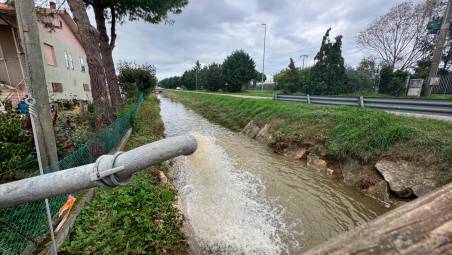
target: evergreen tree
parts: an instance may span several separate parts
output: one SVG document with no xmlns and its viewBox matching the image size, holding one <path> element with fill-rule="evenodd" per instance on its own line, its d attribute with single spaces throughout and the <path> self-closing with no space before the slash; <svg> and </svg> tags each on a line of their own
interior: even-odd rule
<svg viewBox="0 0 452 255">
<path fill-rule="evenodd" d="M 223 72 L 227 85 L 224 89 L 231 92 L 237 92 L 241 91 L 242 87 L 251 81 L 251 80 L 256 78 L 255 65 L 254 61 L 247 53 L 242 50 L 237 50 L 239 51 L 234 51 L 231 55 L 226 58 L 223 64 Z"/>
<path fill-rule="evenodd" d="M 208 66 L 205 66 L 201 68 L 201 65 L 200 68 L 198 72 L 198 88 L 199 90 L 206 89 L 208 85 L 207 82 Z"/>
<path fill-rule="evenodd" d="M 206 87 L 204 87 L 210 91 L 217 91 L 221 89 L 224 90 L 225 81 L 222 72 L 221 66 L 217 64 L 213 63 L 207 67 L 207 71 L 205 79 L 206 81 Z"/>
<path fill-rule="evenodd" d="M 335 42 L 332 46 L 332 48 L 328 57 L 328 65 L 329 75 L 327 83 L 327 94 L 337 94 L 347 92 L 352 92 L 347 90 L 346 86 L 347 82 L 346 69 L 344 63 L 344 59 L 342 56 L 342 35 L 335 37 Z"/>
<path fill-rule="evenodd" d="M 257 82 L 261 82 L 263 77 L 264 83 L 267 79 L 267 76 L 256 70 L 256 74 L 255 77 L 256 75 L 255 79 Z"/>
<path fill-rule="evenodd" d="M 342 36 L 337 36 L 334 43 L 330 42 L 329 36 L 331 28 L 329 28 L 323 37 L 321 47 L 315 58 L 317 62 L 312 69 L 311 84 L 308 93 L 317 94 L 337 94 L 347 92 L 347 86 L 346 88 L 347 80 L 346 71 L 341 49 L 342 45 Z"/>
<path fill-rule="evenodd" d="M 183 73 L 181 81 L 182 87 L 183 87 L 189 90 L 195 90 L 196 88 L 196 73 L 195 69 L 190 69 L 192 70 L 188 70 Z"/>
<path fill-rule="evenodd" d="M 386 94 L 386 93 L 390 93 L 390 85 L 393 78 L 393 71 L 392 67 L 388 65 L 384 65 L 381 69 L 380 74 L 379 89 L 379 93 Z"/>
<path fill-rule="evenodd" d="M 408 73 L 407 71 L 398 70 L 394 72 L 392 67 L 388 65 L 384 65 L 386 66 L 383 66 L 380 72 L 379 93 L 388 94 L 398 96 L 403 94 L 405 90 L 404 89 L 405 84 Z"/>
</svg>

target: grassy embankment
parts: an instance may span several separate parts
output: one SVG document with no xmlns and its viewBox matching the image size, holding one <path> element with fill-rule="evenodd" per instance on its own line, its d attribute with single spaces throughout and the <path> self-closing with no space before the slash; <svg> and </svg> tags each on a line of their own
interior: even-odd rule
<svg viewBox="0 0 452 255">
<path fill-rule="evenodd" d="M 177 210 L 173 206 L 176 196 L 176 192 L 166 186 L 159 184 L 158 171 L 168 171 L 167 166 L 163 164 L 151 168 L 136 175 L 129 185 L 113 189 L 107 189 L 101 188 L 97 189 L 93 199 L 82 211 L 78 217 L 69 238 L 59 254 L 66 254 L 185 254 L 188 247 L 180 228 L 182 223 Z M 159 104 L 154 95 L 150 95 L 144 100 L 140 110 L 135 117 L 133 125 L 133 133 L 125 148 L 127 150 L 162 138 L 164 129 L 159 112 Z"/>
<path fill-rule="evenodd" d="M 452 123 L 428 119 L 392 115 L 379 110 L 365 109 L 343 106 L 320 106 L 263 100 L 244 99 L 195 93 L 183 93 L 171 91 L 165 91 L 166 95 L 185 104 L 210 120 L 236 131 L 242 130 L 249 121 L 253 120 L 261 127 L 267 123 L 272 123 L 271 130 L 275 139 L 270 145 L 277 152 L 309 146 L 313 148 L 326 157 L 335 160 L 354 158 L 366 163 L 370 163 L 383 156 L 396 159 L 405 159 L 426 166 L 433 164 L 442 167 L 449 167 L 452 163 Z"/>
<path fill-rule="evenodd" d="M 272 96 L 274 92 L 272 91 L 265 90 L 261 92 L 262 91 L 256 90 L 246 90 L 248 91 L 236 92 L 216 92 L 204 91 L 202 92 L 210 93 L 214 93 L 236 95 L 254 96 L 263 97 L 272 97 Z M 339 96 L 343 96 L 356 97 L 362 96 L 367 97 L 378 97 L 399 98 L 414 98 L 416 97 L 398 96 L 400 97 L 395 96 L 391 96 L 386 94 L 382 94 L 374 92 L 357 92 L 353 93 L 346 93 Z M 418 99 L 433 99 L 452 100 L 452 95 L 448 95 L 434 94 L 435 95 L 427 96 L 423 96 Z M 306 94 L 299 92 L 292 94 L 294 95 L 298 95 L 302 96 Z M 279 91 L 278 91 L 277 93 L 283 93 Z"/>
</svg>

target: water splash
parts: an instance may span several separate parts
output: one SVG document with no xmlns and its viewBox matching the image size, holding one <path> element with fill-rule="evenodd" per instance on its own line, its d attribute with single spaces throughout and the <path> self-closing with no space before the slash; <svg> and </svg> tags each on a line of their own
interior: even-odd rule
<svg viewBox="0 0 452 255">
<path fill-rule="evenodd" d="M 280 239 L 281 231 L 285 229 L 281 216 L 278 211 L 270 206 L 269 202 L 265 200 L 265 187 L 259 178 L 248 172 L 238 168 L 236 163 L 229 157 L 221 147 L 216 144 L 214 138 L 195 134 L 198 141 L 198 150 L 192 155 L 179 158 L 173 168 L 176 185 L 182 198 L 185 212 L 188 216 L 194 239 L 203 252 L 210 254 L 276 254 L 287 253 L 287 248 Z"/>
</svg>

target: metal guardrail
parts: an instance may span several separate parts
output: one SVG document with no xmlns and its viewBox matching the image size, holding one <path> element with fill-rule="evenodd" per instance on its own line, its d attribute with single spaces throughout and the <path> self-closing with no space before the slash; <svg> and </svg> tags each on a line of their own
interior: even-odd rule
<svg viewBox="0 0 452 255">
<path fill-rule="evenodd" d="M 356 97 L 322 96 L 309 96 L 311 95 L 301 96 L 283 95 L 273 94 L 273 100 L 295 102 L 312 104 L 331 105 L 344 105 L 360 107 L 376 108 L 391 111 L 395 111 L 412 112 L 430 114 L 438 114 L 452 116 L 452 100 L 432 100 L 410 99 L 386 98 L 364 97 Z"/>
</svg>

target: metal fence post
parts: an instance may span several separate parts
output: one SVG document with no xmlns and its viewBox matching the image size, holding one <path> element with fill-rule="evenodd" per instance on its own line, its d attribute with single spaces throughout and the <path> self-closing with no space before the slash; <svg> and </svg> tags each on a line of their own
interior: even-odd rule
<svg viewBox="0 0 452 255">
<path fill-rule="evenodd" d="M 307 94 L 307 103 L 310 104 L 311 104 L 310 96 L 311 95 Z"/>
<path fill-rule="evenodd" d="M 364 108 L 365 107 L 364 104 L 364 98 L 365 97 L 361 96 L 359 98 L 359 103 L 360 107 Z"/>
</svg>

